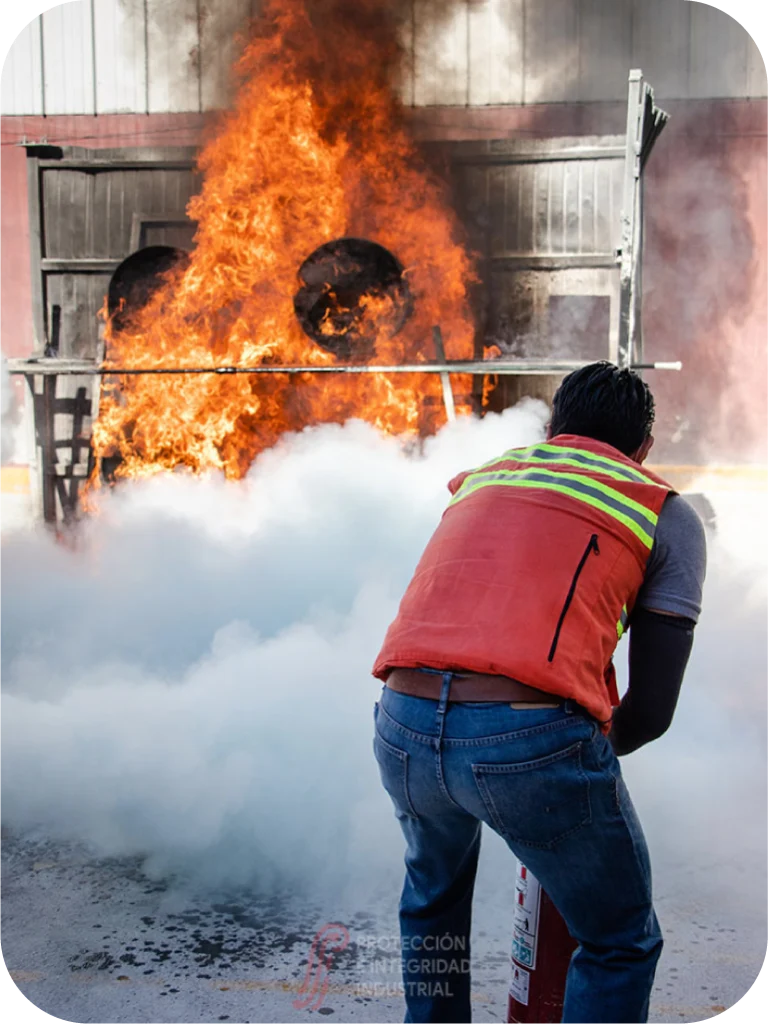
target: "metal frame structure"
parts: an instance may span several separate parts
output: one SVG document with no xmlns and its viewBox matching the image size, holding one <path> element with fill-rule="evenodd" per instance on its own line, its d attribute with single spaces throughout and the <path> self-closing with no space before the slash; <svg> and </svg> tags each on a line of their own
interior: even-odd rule
<svg viewBox="0 0 768 1024">
<path fill-rule="evenodd" d="M 51 258 L 47 256 L 42 203 L 42 176 L 48 169 L 85 171 L 90 195 L 99 172 L 159 170 L 190 171 L 194 166 L 194 152 L 147 150 L 140 159 L 131 151 L 112 151 L 107 159 L 103 154 L 36 147 L 28 154 L 34 326 L 38 356 L 8 360 L 9 373 L 25 375 L 33 396 L 39 479 L 39 512 L 47 523 L 76 517 L 79 487 L 93 469 L 86 419 L 97 416 L 100 377 L 142 374 L 295 374 L 438 373 L 441 378 L 444 404 L 449 419 L 456 416 L 451 374 L 516 376 L 565 374 L 592 361 L 551 358 L 525 358 L 458 361 L 446 359 L 439 325 L 432 329 L 435 361 L 392 366 L 351 364 L 280 366 L 115 367 L 94 359 L 60 358 L 58 352 L 56 308 L 48 316 L 47 282 L 51 274 L 110 274 L 122 260 L 113 258 Z M 624 160 L 620 250 L 568 253 L 499 253 L 488 258 L 494 269 L 512 271 L 619 270 L 618 342 L 611 354 L 619 365 L 645 369 L 681 369 L 680 362 L 643 363 L 640 321 L 643 195 L 643 170 L 655 141 L 668 119 L 653 103 L 653 92 L 636 69 L 630 73 L 626 137 L 608 137 L 585 140 L 547 140 L 525 144 L 510 142 L 487 143 L 481 155 L 482 164 L 533 164 L 559 161 Z M 184 215 L 172 210 L 161 213 L 132 212 L 131 245 L 140 248 L 144 223 L 177 223 Z M 468 143 L 463 155 L 460 146 L 453 162 L 478 162 L 478 147 Z M 57 415 L 66 417 L 67 430 L 57 430 Z M 92 216 L 85 233 L 93 231 Z"/>
<path fill-rule="evenodd" d="M 645 82 L 641 70 L 634 69 L 630 72 L 627 120 L 621 247 L 617 255 L 620 262 L 620 316 L 618 366 L 625 367 L 642 362 L 643 352 L 641 321 L 644 168 L 655 142 L 668 120 L 668 115 L 654 104 L 654 90 Z"/>
</svg>

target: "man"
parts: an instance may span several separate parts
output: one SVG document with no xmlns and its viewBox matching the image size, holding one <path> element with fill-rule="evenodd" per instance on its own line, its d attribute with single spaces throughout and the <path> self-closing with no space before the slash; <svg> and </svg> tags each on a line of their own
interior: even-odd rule
<svg viewBox="0 0 768 1024">
<path fill-rule="evenodd" d="M 697 515 L 663 480 L 641 466 L 653 444 L 654 398 L 636 373 L 601 361 L 567 375 L 555 395 L 546 443 L 515 449 L 449 483 L 452 498 L 421 559 L 374 666 L 374 675 L 386 682 L 376 713 L 375 754 L 407 842 L 406 875 L 400 910 L 407 1021 L 470 1022 L 469 938 L 472 896 L 483 822 L 498 832 L 547 890 L 578 944 L 567 975 L 563 1022 L 644 1022 L 662 939 L 652 904 L 649 853 L 616 759 L 661 735 L 671 722 L 698 618 L 705 567 L 704 531 Z M 629 628 L 629 689 L 619 704 L 611 656 L 625 629 Z"/>
</svg>

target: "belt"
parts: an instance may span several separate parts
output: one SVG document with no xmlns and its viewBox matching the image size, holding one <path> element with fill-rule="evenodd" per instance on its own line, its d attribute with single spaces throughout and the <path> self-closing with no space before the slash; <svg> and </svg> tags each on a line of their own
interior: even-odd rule
<svg viewBox="0 0 768 1024">
<path fill-rule="evenodd" d="M 530 686 L 506 676 L 457 671 L 453 674 L 449 694 L 449 702 L 499 702 L 543 705 L 548 707 L 559 706 L 565 700 L 556 695 Z M 422 671 L 414 668 L 393 668 L 386 679 L 386 686 L 394 691 L 408 695 L 439 700 L 442 686 L 442 674 Z"/>
</svg>

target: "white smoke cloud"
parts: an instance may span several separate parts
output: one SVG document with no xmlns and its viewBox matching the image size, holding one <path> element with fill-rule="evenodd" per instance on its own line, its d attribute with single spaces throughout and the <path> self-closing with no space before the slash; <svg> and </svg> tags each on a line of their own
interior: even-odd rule
<svg viewBox="0 0 768 1024">
<path fill-rule="evenodd" d="M 702 881 L 714 907 L 727 894 L 727 911 L 738 924 L 742 912 L 765 904 L 766 875 L 766 707 L 768 668 L 768 548 L 764 527 L 768 502 L 764 490 L 728 490 L 710 493 L 717 515 L 717 533 L 708 538 L 708 569 L 703 608 L 675 719 L 667 735 L 623 761 L 626 780 L 647 832 L 661 889 L 678 894 L 697 889 L 700 900 Z M 714 482 L 705 476 L 695 486 L 707 488 Z"/>
<path fill-rule="evenodd" d="M 58 545 L 46 534 L 15 535 L 3 544 L 3 816 L 9 826 L 89 842 L 103 854 L 142 854 L 150 873 L 170 872 L 211 883 L 292 884 L 312 893 L 346 890 L 400 872 L 401 839 L 372 757 L 372 707 L 378 689 L 369 667 L 421 551 L 445 504 L 447 479 L 509 447 L 539 439 L 547 413 L 542 404 L 528 401 L 500 416 L 458 420 L 414 453 L 360 421 L 305 430 L 261 455 L 242 484 L 174 475 L 124 485 L 104 499 L 100 515 L 87 523 L 77 551 Z M 712 542 L 705 609 L 677 717 L 668 736 L 625 761 L 627 777 L 668 888 L 684 861 L 740 849 L 753 859 L 763 857 L 765 824 L 765 546 L 758 543 L 764 496 L 756 495 L 751 512 L 724 501 L 719 539 Z M 501 844 L 489 844 L 485 854 L 503 864 Z"/>
<path fill-rule="evenodd" d="M 379 688 L 369 675 L 374 656 L 421 550 L 447 502 L 447 479 L 513 445 L 540 439 L 547 413 L 541 403 L 529 402 L 482 421 L 459 420 L 414 453 L 360 421 L 308 429 L 262 454 L 241 485 L 177 474 L 123 486 L 107 497 L 73 552 L 43 534 L 16 535 L 3 545 L 3 814 L 6 824 L 88 841 L 104 854 L 147 853 L 149 871 L 174 871 L 216 882 L 298 882 L 323 887 L 353 880 L 355 865 L 398 861 L 400 838 L 372 757 L 372 707 Z"/>
</svg>

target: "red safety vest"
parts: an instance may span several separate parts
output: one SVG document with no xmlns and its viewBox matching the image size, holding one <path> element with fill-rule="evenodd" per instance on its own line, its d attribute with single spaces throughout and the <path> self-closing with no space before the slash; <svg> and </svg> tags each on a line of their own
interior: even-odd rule
<svg viewBox="0 0 768 1024">
<path fill-rule="evenodd" d="M 453 479 L 448 485 L 453 497 L 424 552 L 375 663 L 373 674 L 383 680 L 393 667 L 425 667 L 504 675 L 581 704 L 608 729 L 613 707 L 619 703 L 612 658 L 643 580 L 661 508 L 672 487 L 609 445 L 582 436 L 559 435 L 551 441 L 508 451 L 496 460 Z"/>
</svg>

